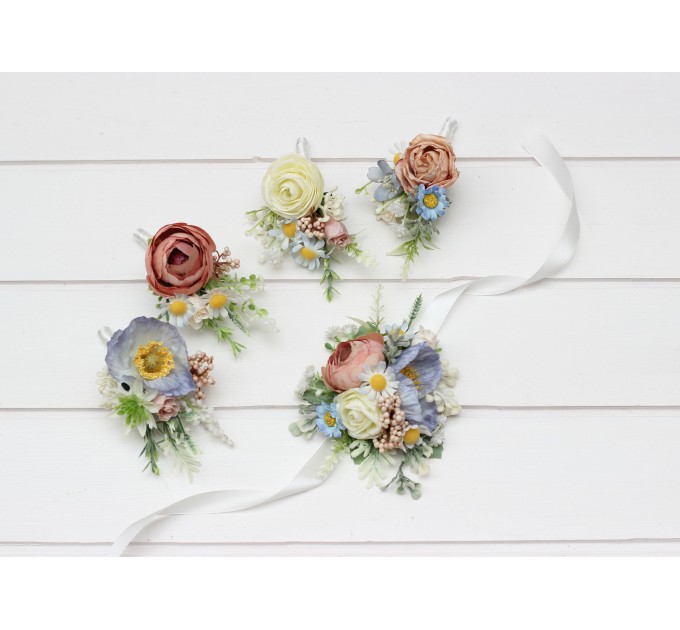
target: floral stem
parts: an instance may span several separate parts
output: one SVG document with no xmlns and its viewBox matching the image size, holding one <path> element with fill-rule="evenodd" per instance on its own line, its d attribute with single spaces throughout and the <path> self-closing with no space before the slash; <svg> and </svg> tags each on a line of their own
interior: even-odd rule
<svg viewBox="0 0 680 630">
<path fill-rule="evenodd" d="M 334 295 L 338 292 L 334 285 L 335 281 L 340 280 L 340 276 L 332 269 L 332 263 L 336 261 L 330 253 L 326 258 L 323 259 L 323 272 L 320 284 L 326 285 L 325 292 L 326 298 L 328 302 L 332 302 Z"/>
</svg>

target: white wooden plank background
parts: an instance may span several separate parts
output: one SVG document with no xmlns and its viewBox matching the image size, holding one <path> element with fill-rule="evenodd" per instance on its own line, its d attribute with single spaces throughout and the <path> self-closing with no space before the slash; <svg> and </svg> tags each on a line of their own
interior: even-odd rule
<svg viewBox="0 0 680 630">
<path fill-rule="evenodd" d="M 319 445 L 289 438 L 286 427 L 295 414 L 292 391 L 305 364 L 323 360 L 322 334 L 327 325 L 363 313 L 377 280 L 384 282 L 388 312 L 397 319 L 419 291 L 429 299 L 457 279 L 497 273 L 530 273 L 554 243 L 567 209 L 548 176 L 525 157 L 520 140 L 531 127 L 540 127 L 568 160 L 578 197 L 584 232 L 575 260 L 557 278 L 504 297 L 466 297 L 442 333 L 448 356 L 462 370 L 458 396 L 466 409 L 450 423 L 444 460 L 435 462 L 420 502 L 364 489 L 351 463 L 344 462 L 322 489 L 243 514 L 168 519 L 149 530 L 131 552 L 149 554 L 678 555 L 680 535 L 680 325 L 680 218 L 680 77 L 676 75 L 468 75 L 438 75 L 439 98 L 432 102 L 403 100 L 402 85 L 414 77 L 393 75 L 0 75 L 0 235 L 4 264 L 0 266 L 0 444 L 0 555 L 100 554 L 127 523 L 150 511 L 196 491 L 235 487 L 274 489 L 283 484 Z M 123 326 L 134 315 L 153 312 L 153 300 L 144 287 L 142 253 L 129 235 L 138 225 L 150 231 L 175 219 L 198 223 L 239 254 L 245 270 L 263 274 L 269 282 L 261 300 L 277 319 L 282 332 L 257 331 L 238 361 L 206 336 L 187 333 L 188 345 L 216 354 L 218 386 L 210 395 L 219 418 L 238 445 L 230 450 L 198 431 L 205 466 L 192 484 L 168 466 L 161 480 L 140 473 L 139 443 L 99 408 L 94 378 L 105 354 L 95 334 L 100 325 Z M 268 161 L 292 148 L 297 135 L 307 135 L 328 183 L 337 183 L 346 195 L 350 226 L 371 243 L 382 264 L 375 270 L 345 264 L 342 295 L 332 307 L 323 302 L 316 280 L 290 263 L 274 270 L 259 264 L 256 243 L 244 236 L 243 211 L 259 205 L 259 181 Z M 442 249 L 421 260 L 408 283 L 398 282 L 399 260 L 383 256 L 395 244 L 385 227 L 373 220 L 367 199 L 352 192 L 364 179 L 367 165 L 394 141 L 437 129 L 448 114 L 461 121 L 455 144 L 463 177 L 453 189 L 454 210 L 442 221 Z"/>
</svg>

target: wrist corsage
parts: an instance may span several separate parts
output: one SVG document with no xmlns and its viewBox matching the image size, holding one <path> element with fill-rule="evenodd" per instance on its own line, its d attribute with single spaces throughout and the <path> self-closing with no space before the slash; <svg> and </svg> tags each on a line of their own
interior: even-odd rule
<svg viewBox="0 0 680 630">
<path fill-rule="evenodd" d="M 340 277 L 334 268 L 340 254 L 344 254 L 370 266 L 376 265 L 375 259 L 364 252 L 358 244 L 355 235 L 349 233 L 343 221 L 345 217 L 343 209 L 344 196 L 334 188 L 327 191 L 319 168 L 309 159 L 306 140 L 300 139 L 298 143 L 298 153 L 283 156 L 270 165 L 262 181 L 262 194 L 265 204 L 262 208 L 246 213 L 253 225 L 247 233 L 257 238 L 265 248 L 262 259 L 274 264 L 281 262 L 285 255 L 289 255 L 300 265 L 311 271 L 321 270 L 321 284 L 325 286 L 325 294 L 328 301 L 332 300 L 336 292 L 335 283 Z"/>
<path fill-rule="evenodd" d="M 148 459 L 147 467 L 157 476 L 160 472 L 158 460 L 160 454 L 172 454 L 178 463 L 190 476 L 200 469 L 200 451 L 189 433 L 190 424 L 201 424 L 227 445 L 232 443 L 212 417 L 212 410 L 204 404 L 206 388 L 216 382 L 209 374 L 213 368 L 213 358 L 201 352 L 189 356 L 184 340 L 173 325 L 153 318 L 137 317 L 125 328 L 112 334 L 105 328 L 100 333 L 107 342 L 106 367 L 99 373 L 98 383 L 103 399 L 102 407 L 112 410 L 114 416 L 123 418 L 127 433 L 135 427 L 145 442 L 140 455 Z"/>
<path fill-rule="evenodd" d="M 377 294 L 372 318 L 366 321 L 352 319 L 357 323 L 328 331 L 326 347 L 333 353 L 319 373 L 313 366 L 308 369 L 297 393 L 303 401 L 298 410 L 303 417 L 289 426 L 293 435 L 309 438 L 318 433 L 333 441 L 332 453 L 318 474 L 326 476 L 338 462 L 342 453 L 347 452 L 359 469 L 359 477 L 367 481 L 367 486 L 378 485 L 385 489 L 392 485 L 402 495 L 407 489 L 413 498 L 420 498 L 421 486 L 405 474 L 407 469 L 417 475 L 426 475 L 429 471 L 428 459 L 442 457 L 445 420 L 461 411 L 453 394 L 458 372 L 441 358 L 438 340 L 433 332 L 422 329 L 414 331 L 413 326 L 422 304 L 422 297 L 417 298 L 406 321 L 396 325 L 384 325 L 380 288 Z M 397 473 L 387 482 L 389 470 L 395 468 Z"/>
<path fill-rule="evenodd" d="M 233 257 L 228 247 L 218 252 L 214 241 L 206 231 L 199 227 L 183 223 L 173 223 L 160 228 L 152 238 L 140 228 L 134 236 L 147 248 L 145 262 L 149 289 L 158 296 L 157 307 L 160 311 L 159 317 L 179 328 L 188 324 L 195 330 L 205 329 L 212 330 L 221 342 L 227 340 L 236 356 L 245 346 L 234 338 L 234 326 L 247 335 L 253 319 L 262 319 L 274 326 L 267 310 L 256 305 L 251 294 L 262 289 L 262 279 L 255 275 L 241 276 L 234 272 L 240 268 L 240 261 Z"/>
<path fill-rule="evenodd" d="M 440 233 L 435 221 L 444 215 L 451 202 L 447 196 L 447 189 L 457 181 L 459 173 L 456 167 L 456 156 L 450 143 L 457 122 L 448 119 L 439 135 L 419 134 L 406 146 L 395 146 L 390 160 L 379 160 L 377 165 L 368 170 L 368 183 L 356 190 L 357 195 L 376 183 L 373 193 L 376 219 L 385 221 L 404 242 L 389 254 L 405 257 L 401 272 L 405 280 L 408 276 L 410 267 L 422 249 L 433 249 L 434 235 Z"/>
</svg>

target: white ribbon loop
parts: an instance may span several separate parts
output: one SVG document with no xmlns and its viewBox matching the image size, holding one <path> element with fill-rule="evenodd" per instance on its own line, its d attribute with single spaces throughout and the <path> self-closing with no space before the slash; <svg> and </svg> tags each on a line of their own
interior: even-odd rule
<svg viewBox="0 0 680 630">
<path fill-rule="evenodd" d="M 146 249 L 149 247 L 149 241 L 151 240 L 152 236 L 142 228 L 138 228 L 133 234 L 133 238 L 141 245 Z"/>
<path fill-rule="evenodd" d="M 569 216 L 559 240 L 548 257 L 533 275 L 527 278 L 502 275 L 490 276 L 463 283 L 437 296 L 430 304 L 419 322 L 424 328 L 438 332 L 460 297 L 466 293 L 482 296 L 499 295 L 533 283 L 559 272 L 573 257 L 580 234 L 580 225 L 571 176 L 563 160 L 549 141 L 535 129 L 524 142 L 523 147 L 552 175 L 570 202 Z"/>
<path fill-rule="evenodd" d="M 534 131 L 523 144 L 524 148 L 552 175 L 571 203 L 569 216 L 560 238 L 549 256 L 533 275 L 528 278 L 501 275 L 482 278 L 464 283 L 437 296 L 426 310 L 421 319 L 422 326 L 435 332 L 439 330 L 459 298 L 467 292 L 477 295 L 498 295 L 525 286 L 559 272 L 573 256 L 579 237 L 580 227 L 571 177 L 565 163 L 551 144 L 539 132 Z M 248 509 L 316 488 L 326 480 L 316 473 L 331 452 L 332 442 L 328 439 L 285 487 L 272 494 L 266 492 L 235 489 L 207 492 L 194 495 L 154 512 L 130 525 L 115 541 L 111 550 L 112 555 L 121 555 L 130 542 L 150 524 L 158 518 L 175 515 L 228 513 Z M 452 134 L 455 127 L 455 121 L 447 119 L 441 134 Z M 298 140 L 297 152 L 304 156 L 306 142 L 302 138 Z"/>
<path fill-rule="evenodd" d="M 308 140 L 304 137 L 299 137 L 296 142 L 296 152 L 300 155 L 309 160 L 311 159 L 311 155 Z"/>
<path fill-rule="evenodd" d="M 109 327 L 105 326 L 101 328 L 100 328 L 98 332 L 98 334 L 101 340 L 106 344 L 108 344 L 108 343 L 112 337 L 113 333 L 113 332 Z"/>
<path fill-rule="evenodd" d="M 446 138 L 451 143 L 453 138 L 454 133 L 457 128 L 458 124 L 456 120 L 450 117 L 448 117 L 445 121 L 438 135 Z"/>
</svg>

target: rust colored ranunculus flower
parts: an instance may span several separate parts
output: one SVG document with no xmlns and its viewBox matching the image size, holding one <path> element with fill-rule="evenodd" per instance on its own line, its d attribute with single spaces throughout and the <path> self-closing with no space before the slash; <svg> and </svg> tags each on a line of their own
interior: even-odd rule
<svg viewBox="0 0 680 630">
<path fill-rule="evenodd" d="M 359 386 L 361 382 L 359 377 L 366 367 L 370 368 L 385 360 L 383 349 L 384 340 L 380 333 L 371 333 L 364 336 L 351 340 L 339 343 L 335 350 L 329 358 L 326 366 L 321 369 L 323 380 L 328 387 L 337 392 L 342 392 Z"/>
<path fill-rule="evenodd" d="M 408 193 L 413 193 L 421 183 L 427 188 L 435 185 L 446 187 L 454 183 L 458 177 L 458 172 L 455 166 L 456 158 L 450 143 L 447 139 L 441 136 L 426 134 L 420 134 L 411 141 L 405 151 L 403 156 L 395 166 L 395 173 L 403 187 Z"/>
<path fill-rule="evenodd" d="M 216 250 L 216 245 L 210 236 L 202 228 L 184 223 L 174 223 L 162 227 L 151 240 L 146 256 L 147 281 L 154 292 L 165 297 L 170 297 L 180 294 L 191 295 L 203 287 L 213 275 L 213 254 Z"/>
</svg>

